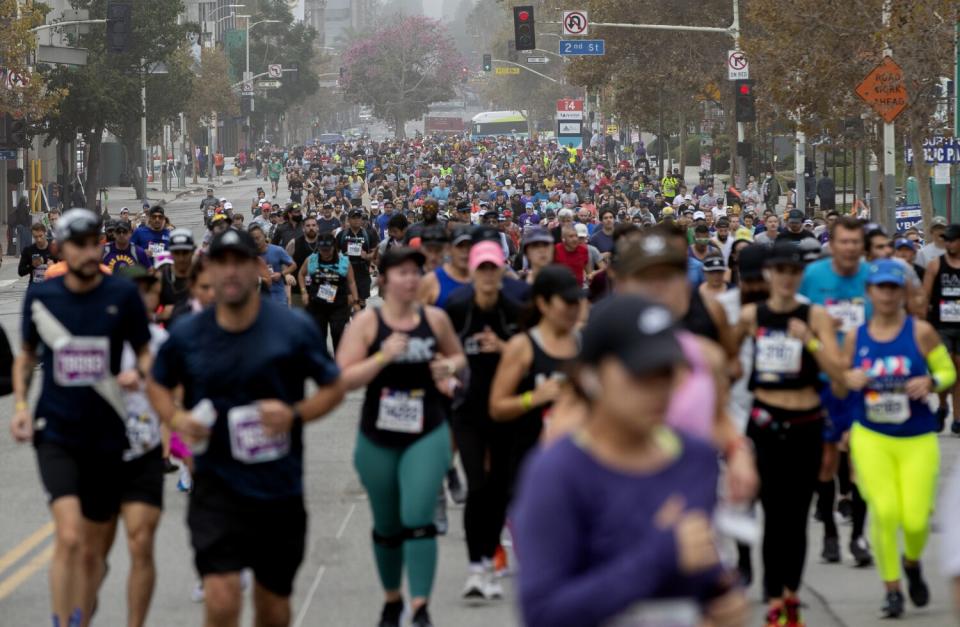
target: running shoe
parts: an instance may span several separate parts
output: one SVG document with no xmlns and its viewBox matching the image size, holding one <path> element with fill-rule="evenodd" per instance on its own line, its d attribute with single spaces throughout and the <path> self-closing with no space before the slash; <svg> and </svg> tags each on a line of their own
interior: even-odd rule
<svg viewBox="0 0 960 627">
<path fill-rule="evenodd" d="M 781 627 L 784 625 L 785 615 L 782 607 L 778 607 L 774 608 L 770 608 L 766 614 L 765 627 Z"/>
<path fill-rule="evenodd" d="M 436 504 L 434 518 L 434 523 L 437 530 L 437 534 L 442 536 L 447 534 L 449 524 L 447 516 L 447 508 L 446 495 L 442 487 L 441 487 Z"/>
<path fill-rule="evenodd" d="M 862 568 L 868 567 L 873 564 L 873 560 L 869 545 L 866 539 L 862 536 L 851 540 L 849 548 L 854 558 L 857 567 Z"/>
<path fill-rule="evenodd" d="M 850 522 L 852 518 L 852 500 L 848 497 L 841 497 L 837 504 L 837 510 L 844 522 Z"/>
<path fill-rule="evenodd" d="M 202 603 L 205 598 L 205 594 L 202 581 L 197 581 L 194 587 L 191 592 L 191 600 L 195 603 Z"/>
<path fill-rule="evenodd" d="M 179 465 L 173 462 L 169 457 L 165 457 L 163 461 L 164 461 L 164 474 L 170 474 L 179 471 Z"/>
<path fill-rule="evenodd" d="M 482 599 L 486 597 L 485 590 L 485 577 L 483 572 L 471 572 L 466 581 L 462 594 L 463 599 Z"/>
<path fill-rule="evenodd" d="M 930 595 L 928 586 L 923 578 L 920 564 L 910 567 L 904 564 L 903 569 L 908 581 L 908 594 L 913 605 L 918 608 L 926 606 L 929 602 Z"/>
<path fill-rule="evenodd" d="M 485 599 L 492 600 L 503 599 L 504 593 L 502 585 L 496 577 L 495 573 L 491 570 L 486 572 L 484 576 L 483 592 Z"/>
<path fill-rule="evenodd" d="M 834 537 L 825 537 L 823 543 L 823 548 L 821 554 L 823 561 L 827 563 L 839 563 L 841 559 L 839 543 L 838 538 Z"/>
<path fill-rule="evenodd" d="M 501 543 L 496 548 L 493 561 L 495 575 L 498 577 L 503 577 L 509 575 L 510 571 L 507 554 Z"/>
<path fill-rule="evenodd" d="M 467 491 L 465 487 L 462 483 L 458 472 L 456 468 L 452 466 L 447 473 L 447 488 L 451 498 L 456 504 L 461 505 L 465 503 L 467 498 Z"/>
<path fill-rule="evenodd" d="M 960 421 L 954 420 L 952 421 L 950 429 L 951 429 L 951 433 L 955 435 L 960 435 Z"/>
<path fill-rule="evenodd" d="M 784 622 L 781 624 L 785 627 L 805 627 L 805 624 L 800 614 L 800 603 L 798 599 L 794 598 L 785 599 L 784 611 Z"/>
<path fill-rule="evenodd" d="M 881 612 L 883 618 L 898 618 L 904 613 L 904 597 L 901 591 L 888 591 L 885 596 L 885 600 Z"/>
<path fill-rule="evenodd" d="M 400 627 L 404 607 L 404 603 L 401 599 L 397 601 L 384 603 L 380 621 L 377 627 Z"/>
<path fill-rule="evenodd" d="M 937 423 L 937 433 L 942 432 L 945 426 L 947 416 L 950 414 L 947 407 L 944 406 L 939 408 L 936 413 Z"/>
<path fill-rule="evenodd" d="M 433 627 L 433 625 L 426 606 L 421 606 L 413 616 L 412 627 Z"/>
</svg>

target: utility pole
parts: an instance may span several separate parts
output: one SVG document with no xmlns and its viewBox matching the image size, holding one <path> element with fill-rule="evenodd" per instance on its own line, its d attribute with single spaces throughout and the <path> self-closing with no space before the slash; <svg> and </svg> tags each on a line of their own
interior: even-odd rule
<svg viewBox="0 0 960 627">
<path fill-rule="evenodd" d="M 142 172 L 141 181 L 142 189 L 142 200 L 146 202 L 148 197 L 147 190 L 147 182 L 149 159 L 147 144 L 146 117 L 146 104 L 147 104 L 145 79 L 147 71 L 145 59 L 140 58 L 141 72 L 141 115 L 140 124 L 141 146 L 141 164 Z"/>
<path fill-rule="evenodd" d="M 883 214 L 880 221 L 890 232 L 895 223 L 895 171 L 896 167 L 895 150 L 895 124 L 885 122 L 883 128 L 883 157 L 884 169 L 883 192 Z M 891 14 L 891 0 L 884 1 L 882 20 L 885 27 L 889 25 Z M 892 50 L 887 43 L 884 50 L 884 56 L 892 56 Z"/>
<path fill-rule="evenodd" d="M 747 177 L 746 174 L 746 157 L 741 156 L 738 149 L 736 157 L 736 187 L 741 190 L 745 189 Z M 739 12 L 739 0 L 733 0 L 733 21 L 731 29 L 734 40 L 734 49 L 739 51 L 740 47 Z M 738 146 L 745 141 L 745 122 L 737 122 L 737 138 Z M 685 164 L 681 164 L 681 178 L 683 175 L 683 171 Z"/>
</svg>

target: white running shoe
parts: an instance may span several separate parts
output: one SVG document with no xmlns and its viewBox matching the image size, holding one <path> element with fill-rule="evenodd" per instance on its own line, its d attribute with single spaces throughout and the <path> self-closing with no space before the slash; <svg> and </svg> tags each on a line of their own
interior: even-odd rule
<svg viewBox="0 0 960 627">
<path fill-rule="evenodd" d="M 195 603 L 202 603 L 205 598 L 205 594 L 202 581 L 197 581 L 194 587 L 191 592 L 191 600 Z"/>
<path fill-rule="evenodd" d="M 503 587 L 501 583 L 492 571 L 484 572 L 483 594 L 486 599 L 491 600 L 502 599 L 504 595 Z"/>
<path fill-rule="evenodd" d="M 485 573 L 471 572 L 466 581 L 462 594 L 462 598 L 473 600 L 486 598 L 486 580 Z"/>
</svg>

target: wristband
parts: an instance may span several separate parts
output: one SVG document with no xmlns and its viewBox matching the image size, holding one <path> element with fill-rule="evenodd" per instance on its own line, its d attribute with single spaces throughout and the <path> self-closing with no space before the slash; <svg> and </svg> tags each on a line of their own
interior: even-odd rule
<svg viewBox="0 0 960 627">
<path fill-rule="evenodd" d="M 524 411 L 529 411 L 533 406 L 533 391 L 525 391 L 521 396 L 521 406 Z"/>
<path fill-rule="evenodd" d="M 386 361 L 385 357 L 382 352 L 383 351 L 378 351 L 373 355 L 374 359 L 378 364 L 383 365 L 387 362 Z"/>
<path fill-rule="evenodd" d="M 15 404 L 15 410 L 18 411 L 29 408 L 28 407 L 28 403 L 25 401 L 17 401 Z"/>
<path fill-rule="evenodd" d="M 814 337 L 809 340 L 805 343 L 806 348 L 811 354 L 815 354 L 821 350 L 823 346 L 819 339 Z"/>
</svg>

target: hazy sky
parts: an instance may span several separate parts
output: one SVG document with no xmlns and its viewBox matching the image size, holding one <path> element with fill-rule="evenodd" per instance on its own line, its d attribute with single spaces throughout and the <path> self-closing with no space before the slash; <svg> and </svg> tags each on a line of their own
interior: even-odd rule
<svg viewBox="0 0 960 627">
<path fill-rule="evenodd" d="M 442 16 L 442 11 L 445 0 L 423 0 L 424 11 L 427 16 L 438 19 Z"/>
</svg>

